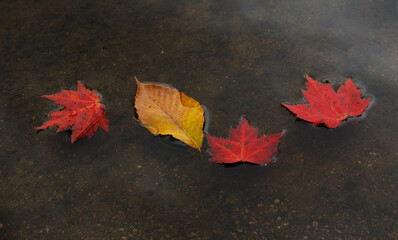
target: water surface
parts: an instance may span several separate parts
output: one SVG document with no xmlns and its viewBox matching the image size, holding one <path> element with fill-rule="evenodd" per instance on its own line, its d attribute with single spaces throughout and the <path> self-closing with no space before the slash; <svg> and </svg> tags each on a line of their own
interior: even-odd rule
<svg viewBox="0 0 398 240">
<path fill-rule="evenodd" d="M 238 0 L 168 1 L 105 0 L 101 1 L 4 1 L 0 2 L 0 91 L 0 130 L 2 138 L 0 145 L 0 239 L 398 239 L 397 145 L 398 115 L 398 13 L 396 1 L 275 1 Z M 144 81 L 164 83 L 175 87 L 207 106 L 211 116 L 208 130 L 212 135 L 227 137 L 230 126 L 235 126 L 243 114 L 264 134 L 275 133 L 285 129 L 276 163 L 265 167 L 245 164 L 230 168 L 210 162 L 205 141 L 202 154 L 193 149 L 169 144 L 165 140 L 153 136 L 134 119 L 133 99 L 136 89 L 133 75 Z M 364 118 L 352 120 L 332 130 L 300 121 L 281 106 L 282 102 L 303 102 L 301 91 L 305 87 L 304 74 L 312 74 L 320 81 L 328 80 L 337 87 L 349 76 L 374 99 Z M 102 94 L 110 122 L 110 132 L 98 130 L 92 139 L 83 138 L 72 145 L 68 133 L 56 133 L 53 128 L 36 134 L 34 128 L 47 120 L 47 113 L 57 106 L 39 96 L 54 93 L 66 88 L 75 90 L 77 79 Z"/>
</svg>

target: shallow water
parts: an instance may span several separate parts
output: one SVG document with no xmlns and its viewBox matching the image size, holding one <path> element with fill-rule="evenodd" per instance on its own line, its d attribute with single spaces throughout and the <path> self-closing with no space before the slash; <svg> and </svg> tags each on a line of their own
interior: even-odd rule
<svg viewBox="0 0 398 240">
<path fill-rule="evenodd" d="M 398 13 L 396 1 L 290 1 L 243 1 L 238 0 L 206 1 L 126 1 L 31 1 L 21 0 L 0 2 L 0 90 L 1 171 L 0 176 L 0 239 L 398 239 L 397 145 L 398 113 Z M 154 137 L 134 119 L 133 99 L 136 89 L 133 75 L 144 81 L 164 83 L 175 87 L 207 106 L 211 117 L 208 131 L 213 135 L 227 137 L 230 126 L 235 126 L 243 113 L 264 134 L 275 133 L 285 129 L 276 163 L 268 166 L 241 165 L 229 168 L 207 161 L 210 157 L 206 152 L 169 144 L 166 139 Z M 300 121 L 281 106 L 281 102 L 299 102 L 303 99 L 300 90 L 305 88 L 304 74 L 312 74 L 322 81 L 327 80 L 337 86 L 350 76 L 375 99 L 363 118 L 352 120 L 332 130 Z M 75 90 L 77 79 L 102 94 L 110 122 L 110 131 L 97 130 L 92 139 L 83 138 L 72 145 L 68 133 L 57 133 L 52 129 L 37 133 L 33 128 L 47 120 L 47 113 L 57 106 L 39 96 L 54 93 L 66 88 Z"/>
</svg>

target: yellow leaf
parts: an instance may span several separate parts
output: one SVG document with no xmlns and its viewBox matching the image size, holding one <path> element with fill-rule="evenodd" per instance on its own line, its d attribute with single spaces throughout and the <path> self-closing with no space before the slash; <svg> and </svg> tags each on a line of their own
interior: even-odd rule
<svg viewBox="0 0 398 240">
<path fill-rule="evenodd" d="M 159 85 L 141 83 L 136 77 L 137 87 L 137 92 L 135 98 L 135 107 L 140 121 L 152 134 L 161 135 L 171 135 L 175 138 L 200 151 L 202 145 L 203 139 L 204 112 L 199 102 L 179 91 L 175 89 Z"/>
</svg>

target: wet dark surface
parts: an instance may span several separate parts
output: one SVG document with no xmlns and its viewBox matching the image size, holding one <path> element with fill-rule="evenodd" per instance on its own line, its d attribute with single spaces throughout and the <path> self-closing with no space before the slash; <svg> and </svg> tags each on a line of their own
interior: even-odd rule
<svg viewBox="0 0 398 240">
<path fill-rule="evenodd" d="M 398 115 L 398 13 L 396 1 L 194 1 L 109 1 L 17 1 L 5 0 L 0 2 L 0 117 L 0 130 L 2 138 L 0 146 L 0 239 L 398 239 L 397 143 Z M 134 119 L 132 103 L 136 88 L 133 75 L 143 81 L 160 82 L 172 85 L 207 106 L 211 115 L 209 131 L 213 135 L 227 137 L 230 126 L 236 125 L 242 114 L 265 135 L 287 129 L 281 143 L 277 163 L 267 166 L 241 165 L 229 169 L 208 161 L 210 155 L 189 148 L 167 144 L 165 140 L 154 137 Z M 306 87 L 303 74 L 314 74 L 321 81 L 326 79 L 337 86 L 350 76 L 375 99 L 363 118 L 350 121 L 333 130 L 313 127 L 311 123 L 296 121 L 294 116 L 281 106 L 281 102 L 300 102 L 303 98 L 300 89 Z M 47 113 L 57 107 L 39 95 L 55 93 L 67 88 L 75 90 L 77 79 L 102 94 L 110 122 L 110 132 L 98 130 L 92 139 L 84 138 L 72 145 L 68 133 L 57 133 L 52 129 L 36 134 L 34 128 L 47 120 Z"/>
</svg>

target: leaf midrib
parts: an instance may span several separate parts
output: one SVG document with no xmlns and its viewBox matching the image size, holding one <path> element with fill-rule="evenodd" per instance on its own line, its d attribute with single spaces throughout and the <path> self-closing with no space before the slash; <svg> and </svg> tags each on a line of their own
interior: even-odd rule
<svg viewBox="0 0 398 240">
<path fill-rule="evenodd" d="M 335 109 L 331 104 L 330 101 L 327 101 L 325 100 L 317 87 L 313 84 L 312 84 L 314 88 L 318 94 L 322 99 L 324 99 L 324 102 L 327 102 L 331 109 L 333 111 L 340 117 L 336 119 L 340 121 L 345 119 L 348 117 L 346 116 L 342 116 L 339 112 L 338 113 Z M 336 118 L 327 117 L 327 118 L 334 119 Z M 333 93 L 336 94 L 338 94 L 334 91 L 333 89 Z M 322 115 L 317 114 L 320 116 Z"/>
<path fill-rule="evenodd" d="M 148 98 L 151 99 L 153 103 L 155 103 L 169 118 L 184 132 L 186 136 L 188 136 L 195 145 L 198 150 L 201 151 L 200 148 L 194 139 L 188 133 L 178 121 L 163 108 L 154 98 L 150 97 Z"/>
</svg>

